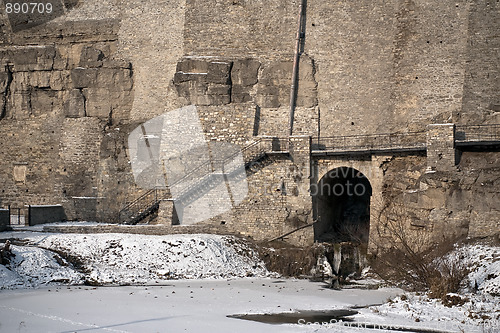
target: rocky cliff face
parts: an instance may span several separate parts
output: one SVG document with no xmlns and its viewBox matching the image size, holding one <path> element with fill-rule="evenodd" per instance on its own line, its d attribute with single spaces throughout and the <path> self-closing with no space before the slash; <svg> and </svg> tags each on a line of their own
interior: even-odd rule
<svg viewBox="0 0 500 333">
<path fill-rule="evenodd" d="M 477 152 L 467 151 L 462 153 L 461 160 L 456 171 L 442 172 L 426 172 L 425 156 L 408 158 L 396 157 L 382 166 L 385 171 L 384 186 L 384 196 L 387 203 L 399 203 L 403 209 L 399 209 L 400 218 L 409 222 L 408 229 L 432 231 L 438 240 L 447 239 L 459 239 L 465 237 L 486 237 L 500 233 L 500 155 L 496 152 Z"/>
</svg>

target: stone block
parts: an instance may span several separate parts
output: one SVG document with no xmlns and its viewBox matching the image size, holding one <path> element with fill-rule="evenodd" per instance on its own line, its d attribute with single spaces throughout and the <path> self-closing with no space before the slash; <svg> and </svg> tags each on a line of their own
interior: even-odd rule
<svg viewBox="0 0 500 333">
<path fill-rule="evenodd" d="M 233 61 L 233 66 L 231 72 L 231 80 L 233 85 L 247 86 L 251 86 L 257 84 L 258 80 L 258 72 L 262 63 L 254 59 L 249 58 L 247 59 L 241 59 Z"/>
<path fill-rule="evenodd" d="M 31 91 L 30 97 L 31 113 L 36 116 L 50 113 L 55 110 L 61 101 L 59 97 L 59 92 L 48 89 L 35 89 Z"/>
<path fill-rule="evenodd" d="M 222 105 L 229 104 L 231 101 L 230 95 L 208 95 L 204 96 L 199 96 L 195 99 L 199 102 L 195 104 L 202 105 Z"/>
<path fill-rule="evenodd" d="M 50 88 L 50 81 L 52 74 L 52 72 L 44 71 L 34 71 L 36 72 L 31 72 L 29 76 L 30 85 L 33 87 L 40 88 Z"/>
<path fill-rule="evenodd" d="M 232 87 L 231 96 L 231 101 L 234 103 L 244 103 L 252 101 L 252 97 L 248 92 L 248 87 L 244 86 L 234 86 Z"/>
<path fill-rule="evenodd" d="M 263 68 L 259 81 L 260 84 L 268 85 L 281 86 L 285 85 L 289 87 L 291 83 L 293 64 L 291 61 L 276 61 L 267 66 Z"/>
<path fill-rule="evenodd" d="M 97 117 L 103 119 L 107 119 L 112 109 L 112 105 L 113 99 L 109 89 L 103 88 L 89 88 L 87 89 L 83 89 L 83 93 L 85 97 L 86 101 L 86 115 L 89 117 Z"/>
<path fill-rule="evenodd" d="M 56 49 L 52 46 L 46 46 L 42 47 L 26 47 L 15 49 L 13 51 L 13 57 L 14 67 L 15 71 L 36 71 L 51 70 L 53 69 L 54 61 L 56 54 Z"/>
<path fill-rule="evenodd" d="M 175 85 L 177 92 L 180 97 L 185 97 L 189 101 L 191 98 L 191 96 L 201 96 L 206 94 L 208 88 L 206 84 L 201 83 L 192 81 L 186 81 Z"/>
<path fill-rule="evenodd" d="M 207 83 L 208 81 L 207 77 L 207 73 L 191 73 L 177 72 L 174 74 L 174 78 L 173 80 L 175 85 L 177 85 L 181 84 L 185 82 L 200 82 Z"/>
<path fill-rule="evenodd" d="M 100 67 L 103 65 L 103 61 L 105 57 L 103 52 L 100 50 L 90 46 L 88 46 L 83 48 L 81 53 L 80 58 L 79 66 L 84 67 Z"/>
<path fill-rule="evenodd" d="M 85 100 L 83 95 L 81 91 L 77 89 L 72 89 L 69 93 L 65 99 L 64 108 L 64 113 L 66 117 L 71 118 L 85 117 Z"/>
<path fill-rule="evenodd" d="M 278 108 L 281 104 L 279 96 L 279 87 L 273 86 L 267 86 L 259 85 L 256 97 L 256 103 L 263 108 Z"/>
<path fill-rule="evenodd" d="M 53 90 L 63 90 L 69 80 L 70 72 L 68 71 L 52 71 L 50 77 L 50 88 Z"/>
<path fill-rule="evenodd" d="M 184 59 L 177 63 L 177 72 L 188 73 L 208 73 L 208 66 L 209 62 L 205 60 L 193 59 Z"/>
<path fill-rule="evenodd" d="M 232 62 L 210 62 L 208 67 L 208 71 L 207 78 L 208 82 L 218 84 L 231 84 L 231 78 L 230 74 L 231 72 Z"/>
<path fill-rule="evenodd" d="M 98 71 L 100 70 L 93 68 L 76 68 L 71 71 L 71 77 L 74 88 L 84 88 L 95 87 L 97 83 Z"/>
<path fill-rule="evenodd" d="M 231 92 L 231 87 L 230 85 L 214 84 L 210 84 L 208 85 L 207 94 L 212 95 L 224 95 L 229 96 Z"/>
</svg>

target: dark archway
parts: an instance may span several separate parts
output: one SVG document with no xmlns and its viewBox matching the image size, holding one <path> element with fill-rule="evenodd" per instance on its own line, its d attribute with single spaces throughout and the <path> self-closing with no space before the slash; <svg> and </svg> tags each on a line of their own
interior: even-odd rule
<svg viewBox="0 0 500 333">
<path fill-rule="evenodd" d="M 316 217 L 318 221 L 314 226 L 314 233 L 315 241 L 320 242 L 328 242 L 337 243 L 346 241 L 364 244 L 368 243 L 370 220 L 370 201 L 372 193 L 372 188 L 368 179 L 359 171 L 355 169 L 346 167 L 340 167 L 330 171 L 320 180 L 316 186 L 312 186 L 311 192 L 315 199 L 316 211 Z"/>
</svg>

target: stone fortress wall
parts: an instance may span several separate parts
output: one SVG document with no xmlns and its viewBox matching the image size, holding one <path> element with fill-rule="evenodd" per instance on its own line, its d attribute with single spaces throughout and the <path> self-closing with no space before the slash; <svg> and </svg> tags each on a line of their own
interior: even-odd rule
<svg viewBox="0 0 500 333">
<path fill-rule="evenodd" d="M 12 33 L 5 13 L 0 19 L 0 138 L 0 206 L 35 204 L 63 204 L 69 219 L 115 221 L 119 209 L 145 191 L 136 187 L 128 161 L 127 135 L 142 122 L 182 106 L 196 104 L 208 140 L 233 142 L 244 146 L 260 136 L 287 136 L 290 87 L 299 1 L 268 0 L 170 0 L 154 1 L 89 0 L 76 3 L 64 15 L 44 25 Z M 394 198 L 403 198 L 418 226 L 459 235 L 482 236 L 498 233 L 500 225 L 499 153 L 464 152 L 456 162 L 448 133 L 427 127 L 431 124 L 500 124 L 499 29 L 500 4 L 495 1 L 452 1 L 397 0 L 331 2 L 307 0 L 305 39 L 300 64 L 294 137 L 289 156 L 275 156 L 249 176 L 249 196 L 230 212 L 204 223 L 231 229 L 264 241 L 311 222 L 318 216 L 309 192 L 300 190 L 321 179 L 328 170 L 348 165 L 365 174 L 373 187 L 370 229 L 373 234 L 379 209 Z M 427 130 L 438 144 L 426 154 L 398 154 L 311 158 L 309 136 L 356 135 Z M 293 242 L 304 245 L 314 240 L 313 228 L 306 228 L 288 237 Z M 435 172 L 425 173 L 431 165 Z"/>
</svg>

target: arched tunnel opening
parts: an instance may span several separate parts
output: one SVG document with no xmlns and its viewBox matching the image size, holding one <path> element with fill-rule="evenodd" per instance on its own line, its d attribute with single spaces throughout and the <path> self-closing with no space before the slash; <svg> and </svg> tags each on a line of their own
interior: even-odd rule
<svg viewBox="0 0 500 333">
<path fill-rule="evenodd" d="M 372 188 L 368 179 L 359 171 L 353 168 L 345 167 L 341 167 L 332 170 L 325 175 L 311 190 L 316 202 L 316 218 L 318 222 L 314 226 L 314 237 L 316 242 L 325 242 L 334 243 L 349 242 L 361 244 L 368 244 L 369 231 L 370 227 L 370 201 L 372 193 Z"/>
</svg>

